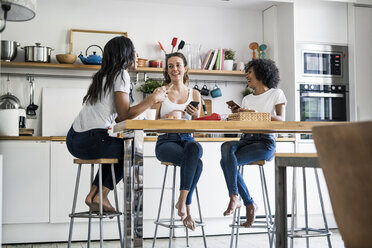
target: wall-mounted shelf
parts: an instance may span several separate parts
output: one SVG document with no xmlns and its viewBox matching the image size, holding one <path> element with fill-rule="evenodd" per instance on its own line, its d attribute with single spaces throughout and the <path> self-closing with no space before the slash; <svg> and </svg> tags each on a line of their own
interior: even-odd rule
<svg viewBox="0 0 372 248">
<path fill-rule="evenodd" d="M 98 65 L 71 64 L 44 63 L 24 62 L 3 62 L 3 60 L 0 64 L 1 67 L 8 68 L 28 68 L 33 69 L 37 68 L 46 69 L 60 69 L 77 70 L 94 71 L 99 70 L 100 66 Z M 240 71 L 230 71 L 210 70 L 190 69 L 188 74 L 203 75 L 210 75 L 233 76 L 244 76 L 244 72 Z M 162 68 L 143 67 L 139 67 L 134 71 L 136 72 L 159 73 L 163 72 Z"/>
</svg>

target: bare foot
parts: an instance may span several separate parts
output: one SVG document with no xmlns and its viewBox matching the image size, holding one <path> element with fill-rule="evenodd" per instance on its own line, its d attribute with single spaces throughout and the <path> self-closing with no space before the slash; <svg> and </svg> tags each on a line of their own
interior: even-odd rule
<svg viewBox="0 0 372 248">
<path fill-rule="evenodd" d="M 107 197 L 103 197 L 102 203 L 103 209 L 103 211 L 108 212 L 116 213 L 114 212 L 116 212 L 115 208 L 112 206 Z M 93 199 L 92 205 L 91 208 L 92 211 L 99 211 L 99 195 L 97 194 Z"/>
<path fill-rule="evenodd" d="M 254 222 L 257 209 L 258 209 L 258 206 L 254 203 L 251 204 L 246 206 L 246 221 L 245 223 L 241 223 L 241 226 L 247 227 L 248 228 L 252 226 Z"/>
<path fill-rule="evenodd" d="M 188 228 L 193 231 L 195 230 L 195 222 L 192 218 L 191 215 L 187 215 L 185 219 L 183 221 L 184 226 Z"/>
<path fill-rule="evenodd" d="M 94 198 L 98 191 L 98 188 L 94 185 L 92 186 L 90 191 L 86 197 L 85 202 L 88 207 L 93 211 L 92 208 L 94 206 L 93 202 L 93 198 Z"/>
<path fill-rule="evenodd" d="M 177 213 L 180 217 L 182 222 L 185 218 L 186 214 L 186 205 L 181 203 L 179 202 L 181 201 L 178 201 L 175 206 L 175 207 L 178 211 Z"/>
<path fill-rule="evenodd" d="M 230 215 L 234 212 L 236 208 L 240 208 L 242 204 L 241 203 L 240 198 L 239 200 L 238 195 L 236 195 L 232 194 L 231 196 L 230 194 L 230 201 L 228 207 L 224 212 L 223 215 L 226 216 Z"/>
</svg>

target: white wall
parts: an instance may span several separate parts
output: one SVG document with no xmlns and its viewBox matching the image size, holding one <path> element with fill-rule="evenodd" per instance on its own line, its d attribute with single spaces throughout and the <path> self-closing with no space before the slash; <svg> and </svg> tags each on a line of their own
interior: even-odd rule
<svg viewBox="0 0 372 248">
<path fill-rule="evenodd" d="M 126 31 L 133 42 L 140 57 L 151 59 L 162 58 L 163 55 L 156 42 L 161 41 L 168 52 L 171 48 L 171 39 L 177 36 L 179 40 L 183 39 L 187 43 L 202 43 L 201 54 L 203 55 L 211 48 L 217 48 L 222 47 L 236 50 L 236 61 L 242 61 L 247 62 L 249 57 L 249 43 L 255 41 L 262 44 L 262 12 L 245 9 L 241 9 L 210 7 L 195 7 L 188 5 L 143 3 L 114 0 L 82 0 L 78 1 L 70 0 L 61 1 L 53 0 L 39 0 L 36 16 L 32 21 L 18 23 L 9 21 L 5 30 L 0 37 L 4 40 L 13 40 L 21 43 L 21 46 L 30 46 L 37 42 L 55 49 L 52 53 L 52 62 L 55 62 L 55 54 L 68 52 L 69 28 L 117 31 Z M 74 79 L 68 78 L 60 79 L 35 76 L 36 90 L 35 94 L 36 104 L 41 106 L 41 87 L 88 87 L 90 80 L 79 78 Z M 222 83 L 218 85 L 222 89 L 223 97 L 214 100 L 213 112 L 225 114 L 228 110 L 224 101 L 232 99 L 240 103 L 241 99 L 240 91 L 245 88 L 245 83 Z M 23 108 L 29 104 L 29 86 L 24 76 L 11 76 L 12 87 L 15 95 L 20 98 Z M 90 33 L 90 39 L 75 37 L 74 44 L 83 48 L 83 50 L 101 38 Z M 27 120 L 27 128 L 36 128 L 36 135 L 40 135 L 40 118 L 36 120 Z M 20 49 L 16 61 L 23 61 L 23 50 Z M 233 80 L 245 81 L 243 77 L 235 78 L 224 78 L 227 82 Z M 1 83 L 6 82 L 6 75 L 1 75 Z M 217 76 L 210 76 L 208 80 L 219 80 Z M 80 51 L 74 49 L 76 54 Z M 162 77 L 159 73 L 156 77 Z"/>
</svg>

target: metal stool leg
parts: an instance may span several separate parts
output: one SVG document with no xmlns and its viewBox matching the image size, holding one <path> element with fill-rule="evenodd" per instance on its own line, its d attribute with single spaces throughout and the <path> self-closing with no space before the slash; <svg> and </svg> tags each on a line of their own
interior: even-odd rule
<svg viewBox="0 0 372 248">
<path fill-rule="evenodd" d="M 318 191 L 321 207 L 324 223 L 325 229 L 328 234 L 327 233 L 327 237 L 328 247 L 330 248 L 332 247 L 331 243 L 329 230 L 327 221 L 324 208 L 324 204 L 322 195 L 320 187 L 319 178 L 316 167 L 315 169 L 314 167 L 314 172 L 317 184 Z"/>
<path fill-rule="evenodd" d="M 235 209 L 233 216 L 232 227 L 231 225 L 232 230 L 230 238 L 230 248 L 234 247 L 233 246 L 233 242 L 235 233 L 235 225 L 234 227 L 236 220 L 237 212 Z"/>
<path fill-rule="evenodd" d="M 264 206 L 266 221 L 268 235 L 270 248 L 273 244 L 273 229 L 272 231 L 273 223 L 271 211 L 270 204 L 267 187 L 265 175 L 263 166 L 261 165 L 259 165 L 259 167 L 261 182 L 262 191 Z"/>
<path fill-rule="evenodd" d="M 99 164 L 99 198 L 100 196 L 99 205 L 99 212 L 100 216 L 101 216 L 99 221 L 100 229 L 100 248 L 103 248 L 103 222 L 102 218 L 103 212 L 102 195 L 102 164 Z"/>
<path fill-rule="evenodd" d="M 116 179 L 114 169 L 114 164 L 111 164 L 111 171 L 114 190 L 115 205 L 117 210 L 118 213 L 119 211 L 118 194 L 117 195 Z M 118 215 L 117 218 L 118 227 L 119 235 L 120 240 L 121 248 L 124 248 L 123 240 L 122 236 L 120 220 L 120 215 Z"/>
<path fill-rule="evenodd" d="M 72 210 L 71 215 L 75 214 L 76 204 L 78 192 L 80 178 L 81 168 L 81 164 L 79 164 L 78 167 L 77 175 L 76 179 L 75 188 L 74 196 Z M 71 216 L 70 223 L 69 233 L 68 248 L 70 248 L 71 247 L 72 235 L 73 230 L 74 218 L 75 217 Z"/>
<path fill-rule="evenodd" d="M 165 166 L 164 178 L 163 181 L 160 200 L 158 211 L 158 215 L 157 216 L 154 236 L 152 247 L 153 248 L 155 247 L 156 239 L 157 237 L 158 223 L 160 219 L 161 208 L 163 199 L 164 192 L 166 179 L 168 166 Z"/>
<path fill-rule="evenodd" d="M 290 248 L 293 248 L 293 244 L 294 240 L 293 236 L 294 234 L 294 224 L 295 216 L 296 200 L 297 190 L 296 186 L 297 182 L 296 168 L 294 166 L 293 171 L 292 188 L 292 194 L 291 219 L 291 231 Z"/>
<path fill-rule="evenodd" d="M 189 247 L 189 237 L 188 228 L 187 227 L 185 228 L 186 232 L 186 247 Z"/>
<path fill-rule="evenodd" d="M 88 239 L 87 248 L 90 248 L 91 242 L 91 217 L 92 213 L 91 208 L 89 208 L 89 212 L 88 229 Z M 90 183 L 90 187 L 92 187 L 93 180 L 94 174 L 94 164 L 91 164 L 91 168 Z"/>
<path fill-rule="evenodd" d="M 174 227 L 174 217 L 175 193 L 175 189 L 176 171 L 176 166 L 174 166 L 173 178 L 172 189 L 172 193 L 171 210 L 170 224 L 169 239 L 169 248 L 173 247 L 172 246 L 172 234 Z"/>
<path fill-rule="evenodd" d="M 236 230 L 236 237 L 235 248 L 239 247 L 238 246 L 239 234 L 240 229 L 239 231 L 239 227 L 237 227 Z M 237 221 L 237 225 L 240 226 L 240 218 L 241 208 L 239 208 L 238 211 Z M 240 172 L 243 178 L 244 172 L 244 166 L 240 166 Z M 238 198 L 241 200 L 241 197 Z"/>
<path fill-rule="evenodd" d="M 309 232 L 308 220 L 308 216 L 307 199 L 307 195 L 306 178 L 306 173 L 305 168 L 302 169 L 303 173 L 303 179 L 304 197 L 304 202 L 305 220 L 305 232 L 307 236 Z M 309 237 L 306 237 L 306 242 L 307 248 L 309 248 Z"/>
<path fill-rule="evenodd" d="M 198 188 L 197 187 L 195 188 L 196 192 L 197 204 L 198 204 L 199 216 L 200 222 L 203 223 L 203 221 L 202 217 L 200 204 L 198 192 Z M 207 248 L 206 237 L 204 227 L 205 226 L 201 226 L 203 238 L 204 246 L 204 248 Z"/>
</svg>

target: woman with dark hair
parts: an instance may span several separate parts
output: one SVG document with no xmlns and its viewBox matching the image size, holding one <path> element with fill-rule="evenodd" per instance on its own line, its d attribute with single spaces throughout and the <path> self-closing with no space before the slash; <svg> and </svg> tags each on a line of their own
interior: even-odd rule
<svg viewBox="0 0 372 248">
<path fill-rule="evenodd" d="M 170 162 L 181 167 L 180 193 L 178 201 L 175 207 L 177 208 L 178 214 L 186 227 L 195 231 L 195 222 L 192 218 L 190 208 L 193 192 L 197 184 L 202 171 L 203 164 L 201 160 L 202 152 L 202 148 L 199 143 L 194 140 L 190 133 L 168 133 L 159 135 L 155 150 L 158 160 L 165 162 Z M 187 62 L 183 54 L 178 52 L 167 55 L 166 66 L 164 70 L 165 85 L 163 89 L 168 92 L 168 98 L 161 103 L 154 104 L 153 108 L 157 110 L 157 118 L 168 119 L 180 118 L 189 119 L 194 119 L 200 116 L 200 104 L 196 107 L 189 103 L 192 101 L 201 101 L 200 93 L 197 90 L 191 89 L 187 86 L 189 81 Z"/>
<path fill-rule="evenodd" d="M 236 208 L 240 208 L 242 204 L 238 197 L 240 195 L 246 208 L 246 222 L 241 225 L 249 228 L 253 224 L 257 207 L 249 193 L 248 189 L 243 178 L 238 170 L 238 166 L 248 164 L 260 160 L 270 160 L 273 158 L 276 146 L 275 140 L 273 134 L 243 134 L 239 141 L 231 141 L 223 143 L 221 147 L 221 166 L 223 171 L 229 194 L 230 200 L 224 216 L 231 215 Z M 241 108 L 235 107 L 231 109 L 233 113 L 252 109 L 258 112 L 267 112 L 271 113 L 271 121 L 283 121 L 285 118 L 285 106 L 287 101 L 283 92 L 281 89 L 276 89 L 279 83 L 279 71 L 273 61 L 266 59 L 256 59 L 249 62 L 245 69 L 247 82 L 249 87 L 254 90 L 253 94 L 248 95 L 243 98 Z"/>
<path fill-rule="evenodd" d="M 109 136 L 108 129 L 114 122 L 119 122 L 136 117 L 154 104 L 163 101 L 167 95 L 163 89 L 159 88 L 154 91 L 154 93 L 137 105 L 131 107 L 129 98 L 130 88 L 130 77 L 127 71 L 129 68 L 136 65 L 136 55 L 132 40 L 123 36 L 119 36 L 108 41 L 104 48 L 102 63 L 100 70 L 94 76 L 86 95 L 83 99 L 83 107 L 74 121 L 66 137 L 66 142 L 68 149 L 72 155 L 81 159 L 114 158 L 119 158 L 119 164 L 114 165 L 117 184 L 123 177 L 123 157 L 124 145 L 122 139 Z M 115 208 L 110 203 L 108 199 L 109 192 L 113 189 L 113 185 L 110 166 L 103 166 L 102 173 L 102 196 L 103 210 L 107 212 L 115 212 Z M 98 211 L 99 207 L 98 180 L 97 174 L 90 191 L 84 202 L 90 207 L 92 211 Z"/>
</svg>

